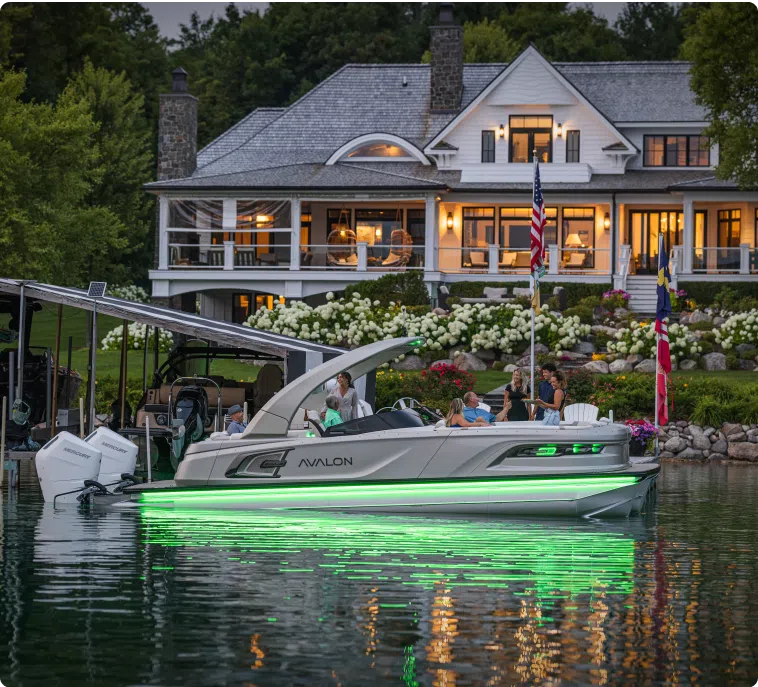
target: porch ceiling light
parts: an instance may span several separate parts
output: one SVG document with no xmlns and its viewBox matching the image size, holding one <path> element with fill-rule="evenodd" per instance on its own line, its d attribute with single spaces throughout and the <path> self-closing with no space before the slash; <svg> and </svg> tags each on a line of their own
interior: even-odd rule
<svg viewBox="0 0 758 687">
<path fill-rule="evenodd" d="M 499 125 L 498 134 L 500 138 L 504 138 L 505 136 L 505 129 L 503 124 L 501 124 Z"/>
<path fill-rule="evenodd" d="M 606 211 L 603 222 L 603 226 L 605 230 L 609 230 L 611 225 L 610 215 Z"/>
<path fill-rule="evenodd" d="M 562 123 L 557 123 L 556 134 L 558 138 L 561 138 L 562 136 L 563 131 L 562 128 Z"/>
<path fill-rule="evenodd" d="M 447 216 L 446 223 L 447 230 L 451 232 L 453 231 L 454 223 L 453 214 L 452 212 L 448 212 Z"/>
</svg>

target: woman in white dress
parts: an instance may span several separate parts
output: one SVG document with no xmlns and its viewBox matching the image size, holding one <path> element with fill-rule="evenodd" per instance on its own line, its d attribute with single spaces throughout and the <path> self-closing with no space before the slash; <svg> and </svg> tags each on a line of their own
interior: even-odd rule
<svg viewBox="0 0 758 687">
<path fill-rule="evenodd" d="M 345 422 L 359 417 L 358 408 L 359 401 L 357 393 L 352 384 L 352 378 L 349 372 L 343 371 L 337 377 L 337 384 L 329 395 L 336 396 L 339 401 L 339 412 L 343 422 Z"/>
</svg>

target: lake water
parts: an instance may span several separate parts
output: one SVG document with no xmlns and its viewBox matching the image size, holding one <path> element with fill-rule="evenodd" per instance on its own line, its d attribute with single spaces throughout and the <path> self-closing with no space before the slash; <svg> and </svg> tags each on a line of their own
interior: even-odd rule
<svg viewBox="0 0 758 687">
<path fill-rule="evenodd" d="M 25 468 L 19 497 L 3 501 L 0 595 L 0 679 L 6 687 L 89 685 L 424 685 L 755 685 L 758 675 L 758 466 L 663 465 L 656 502 L 645 516 L 622 521 L 489 520 L 295 512 L 265 513 L 174 512 L 155 509 L 83 512 L 44 506 L 29 468 Z"/>
</svg>

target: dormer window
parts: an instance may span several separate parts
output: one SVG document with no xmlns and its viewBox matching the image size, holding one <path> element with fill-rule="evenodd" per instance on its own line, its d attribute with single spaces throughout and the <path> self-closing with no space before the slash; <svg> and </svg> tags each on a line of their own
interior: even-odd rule
<svg viewBox="0 0 758 687">
<path fill-rule="evenodd" d="M 708 137 L 693 135 L 644 135 L 644 154 L 643 163 L 645 167 L 705 167 L 710 166 L 710 142 Z"/>
<path fill-rule="evenodd" d="M 553 116 L 510 116 L 509 121 L 510 147 L 509 161 L 513 163 L 522 163 L 533 162 L 533 151 L 536 149 L 539 162 L 547 163 L 552 161 L 552 146 Z"/>
<path fill-rule="evenodd" d="M 413 158 L 406 150 L 399 146 L 390 143 L 376 142 L 358 147 L 346 156 L 348 159 L 363 158 L 391 158 L 412 160 Z"/>
</svg>

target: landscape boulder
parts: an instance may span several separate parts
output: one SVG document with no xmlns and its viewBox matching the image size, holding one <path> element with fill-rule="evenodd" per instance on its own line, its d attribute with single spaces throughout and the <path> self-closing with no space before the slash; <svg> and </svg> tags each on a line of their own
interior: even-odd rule
<svg viewBox="0 0 758 687">
<path fill-rule="evenodd" d="M 486 363 L 473 354 L 468 352 L 458 353 L 453 362 L 459 369 L 470 372 L 483 371 L 487 369 Z"/>
<path fill-rule="evenodd" d="M 664 445 L 664 449 L 674 454 L 677 454 L 682 451 L 687 447 L 686 441 L 681 437 L 675 436 L 668 440 Z"/>
<path fill-rule="evenodd" d="M 519 368 L 514 364 L 506 364 L 504 368 L 503 372 L 512 372 Z"/>
<path fill-rule="evenodd" d="M 713 317 L 709 314 L 698 310 L 696 310 L 690 314 L 688 323 L 693 324 L 701 322 L 711 322 Z"/>
<path fill-rule="evenodd" d="M 626 361 L 634 365 L 635 365 L 641 362 L 645 359 L 643 355 L 639 354 L 630 354 L 626 356 Z"/>
<path fill-rule="evenodd" d="M 614 338 L 617 332 L 615 328 L 609 326 L 603 325 L 593 325 L 591 328 L 591 332 L 596 335 L 599 333 L 602 333 L 612 338 Z"/>
<path fill-rule="evenodd" d="M 444 308 L 437 307 L 432 310 L 432 313 L 436 315 L 441 317 L 445 317 L 449 314 L 447 310 L 443 309 Z"/>
<path fill-rule="evenodd" d="M 714 352 L 703 355 L 704 368 L 709 371 L 722 371 L 727 369 L 726 360 L 726 356 L 722 353 Z"/>
<path fill-rule="evenodd" d="M 740 343 L 735 346 L 734 349 L 737 353 L 741 354 L 743 353 L 756 351 L 756 347 L 754 344 L 746 343 Z"/>
<path fill-rule="evenodd" d="M 692 448 L 700 450 L 712 450 L 710 440 L 701 434 L 700 436 L 694 436 L 692 442 Z"/>
<path fill-rule="evenodd" d="M 549 347 L 544 344 L 540 343 L 535 343 L 534 349 L 535 355 L 547 354 L 551 353 Z"/>
<path fill-rule="evenodd" d="M 697 369 L 697 362 L 692 360 L 687 359 L 682 361 L 679 365 L 679 369 L 686 371 Z"/>
<path fill-rule="evenodd" d="M 748 442 L 732 443 L 730 441 L 727 454 L 729 458 L 736 460 L 741 460 L 753 462 L 758 462 L 758 444 Z"/>
<path fill-rule="evenodd" d="M 593 343 L 585 341 L 580 341 L 573 347 L 573 352 L 579 353 L 585 355 L 590 355 L 596 351 L 595 347 Z"/>
<path fill-rule="evenodd" d="M 641 373 L 654 373 L 656 370 L 656 365 L 655 360 L 650 359 L 646 359 L 641 362 L 634 367 L 634 371 Z"/>
<path fill-rule="evenodd" d="M 735 423 L 726 423 L 722 426 L 721 431 L 725 437 L 729 438 L 744 432 L 741 424 Z"/>
<path fill-rule="evenodd" d="M 596 361 L 591 361 L 582 366 L 583 368 L 595 373 L 604 374 L 609 373 L 609 366 L 607 362 L 600 360 L 594 360 Z"/>
<path fill-rule="evenodd" d="M 726 321 L 726 319 L 725 318 L 720 316 L 715 316 L 712 322 L 714 326 L 715 327 L 723 325 Z"/>
<path fill-rule="evenodd" d="M 722 439 L 719 439 L 711 445 L 710 450 L 715 453 L 726 454 L 728 447 L 726 440 Z"/>
<path fill-rule="evenodd" d="M 404 359 L 392 364 L 392 368 L 395 370 L 408 371 L 417 370 L 421 370 L 425 368 L 424 360 L 419 355 L 407 355 Z"/>
<path fill-rule="evenodd" d="M 628 316 L 630 311 L 626 309 L 627 308 L 619 307 L 614 310 L 614 316 L 618 319 L 622 319 Z"/>
<path fill-rule="evenodd" d="M 703 458 L 703 452 L 690 447 L 687 447 L 677 455 L 677 458 L 688 459 L 698 459 L 698 460 Z"/>
<path fill-rule="evenodd" d="M 746 371 L 751 371 L 755 370 L 756 365 L 754 361 L 750 360 L 738 359 L 737 363 L 738 365 L 738 369 Z"/>
<path fill-rule="evenodd" d="M 615 360 L 609 364 L 609 369 L 610 373 L 617 374 L 621 374 L 633 371 L 633 364 L 624 360 Z"/>
<path fill-rule="evenodd" d="M 478 358 L 483 361 L 488 362 L 494 362 L 497 358 L 496 351 L 492 349 L 479 349 L 473 354 Z"/>
</svg>

